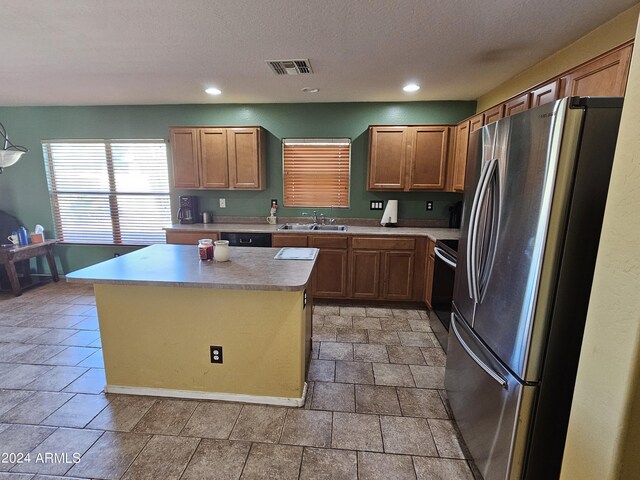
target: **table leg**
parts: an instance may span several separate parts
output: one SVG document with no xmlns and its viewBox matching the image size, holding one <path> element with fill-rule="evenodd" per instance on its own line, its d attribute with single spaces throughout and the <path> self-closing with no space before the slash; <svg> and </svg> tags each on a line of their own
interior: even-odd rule
<svg viewBox="0 0 640 480">
<path fill-rule="evenodd" d="M 29 258 L 24 260 L 20 261 L 20 267 L 22 271 L 24 280 L 25 285 L 31 285 L 32 281 L 30 269 L 30 262 Z"/>
<path fill-rule="evenodd" d="M 6 271 L 11 285 L 12 293 L 16 296 L 20 296 L 22 293 L 22 291 L 18 276 L 16 271 L 15 266 L 13 261 L 10 261 L 5 264 Z"/>
<path fill-rule="evenodd" d="M 53 278 L 54 282 L 58 282 L 59 281 L 59 277 L 55 260 L 52 253 L 52 249 L 48 248 L 45 255 L 49 266 L 50 272 Z"/>
</svg>

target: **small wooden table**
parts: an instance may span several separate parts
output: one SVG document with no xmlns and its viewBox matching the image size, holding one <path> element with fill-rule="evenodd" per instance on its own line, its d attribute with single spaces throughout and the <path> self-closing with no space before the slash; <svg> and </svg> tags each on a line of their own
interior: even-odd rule
<svg viewBox="0 0 640 480">
<path fill-rule="evenodd" d="M 16 246 L 5 248 L 0 248 L 0 264 L 4 266 L 10 281 L 12 293 L 16 296 L 22 295 L 22 290 L 15 266 L 15 262 L 25 260 L 42 255 L 45 255 L 52 277 L 56 283 L 59 279 L 58 272 L 52 252 L 53 247 L 57 242 L 57 240 L 46 240 L 41 243 L 32 244 L 25 246 Z"/>
</svg>

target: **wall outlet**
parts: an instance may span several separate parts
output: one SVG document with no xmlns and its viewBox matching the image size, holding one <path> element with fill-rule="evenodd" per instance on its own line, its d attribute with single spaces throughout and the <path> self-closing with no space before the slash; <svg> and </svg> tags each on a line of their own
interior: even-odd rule
<svg viewBox="0 0 640 480">
<path fill-rule="evenodd" d="M 224 198 L 220 198 L 219 201 L 219 207 L 222 208 L 226 208 L 226 199 Z"/>
<path fill-rule="evenodd" d="M 383 201 L 370 201 L 370 210 L 383 210 Z"/>
<path fill-rule="evenodd" d="M 433 209 L 433 201 L 426 201 L 426 211 L 432 211 Z"/>
<path fill-rule="evenodd" d="M 221 364 L 223 363 L 223 359 L 222 346 L 210 346 L 210 359 L 211 363 L 217 363 Z"/>
</svg>

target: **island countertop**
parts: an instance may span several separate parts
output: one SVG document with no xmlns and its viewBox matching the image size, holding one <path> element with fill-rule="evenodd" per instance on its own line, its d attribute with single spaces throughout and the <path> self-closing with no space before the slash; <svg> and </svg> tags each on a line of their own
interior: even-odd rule
<svg viewBox="0 0 640 480">
<path fill-rule="evenodd" d="M 231 256 L 228 262 L 200 261 L 197 246 L 185 245 L 157 244 L 66 274 L 67 281 L 73 283 L 155 286 L 274 291 L 296 291 L 303 290 L 309 282 L 315 261 L 301 260 L 275 260 L 274 257 L 280 248 L 231 247 Z"/>
</svg>

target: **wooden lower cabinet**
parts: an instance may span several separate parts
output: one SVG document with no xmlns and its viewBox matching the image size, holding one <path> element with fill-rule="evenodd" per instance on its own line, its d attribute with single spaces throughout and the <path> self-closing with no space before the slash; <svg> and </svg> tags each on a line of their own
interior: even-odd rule
<svg viewBox="0 0 640 480">
<path fill-rule="evenodd" d="M 347 298 L 348 294 L 348 262 L 349 252 L 348 248 L 349 240 L 347 236 L 331 235 L 310 235 L 308 241 L 308 246 L 314 248 L 319 248 L 319 253 L 317 258 L 313 276 L 313 296 L 323 298 Z"/>
<path fill-rule="evenodd" d="M 331 249 L 321 248 L 316 261 L 313 280 L 314 290 L 314 297 L 337 298 L 347 298 L 347 281 L 348 251 L 345 249 Z"/>
<path fill-rule="evenodd" d="M 299 234 L 272 234 L 272 247 L 308 247 L 308 239 L 307 235 Z"/>
<path fill-rule="evenodd" d="M 350 258 L 350 298 L 357 299 L 409 301 L 423 301 L 423 276 L 415 273 L 424 271 L 424 254 L 418 254 L 420 248 L 424 248 L 425 239 L 410 237 L 353 237 Z"/>
<path fill-rule="evenodd" d="M 219 234 L 216 232 L 203 232 L 181 231 L 172 231 L 168 230 L 166 233 L 166 243 L 169 244 L 192 245 L 197 245 L 199 240 L 205 238 L 214 240 L 214 241 L 219 239 Z"/>
<path fill-rule="evenodd" d="M 434 253 L 435 242 L 429 238 L 427 249 L 427 256 L 425 276 L 425 288 L 424 301 L 428 307 L 431 307 L 432 299 L 432 294 L 433 280 L 435 260 L 435 251 Z"/>
<path fill-rule="evenodd" d="M 413 295 L 414 266 L 415 258 L 415 251 L 388 251 L 383 253 L 383 264 L 382 275 L 383 283 L 382 298 L 388 300 L 411 300 Z"/>
<path fill-rule="evenodd" d="M 350 269 L 351 283 L 351 290 L 350 297 L 356 299 L 378 299 L 380 296 L 380 260 L 381 254 L 379 251 L 365 250 L 352 250 L 351 255 L 351 265 Z"/>
</svg>

